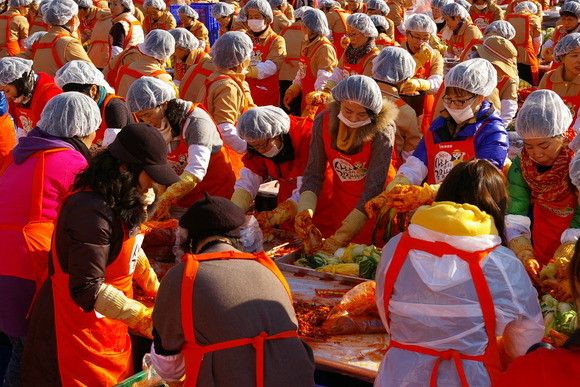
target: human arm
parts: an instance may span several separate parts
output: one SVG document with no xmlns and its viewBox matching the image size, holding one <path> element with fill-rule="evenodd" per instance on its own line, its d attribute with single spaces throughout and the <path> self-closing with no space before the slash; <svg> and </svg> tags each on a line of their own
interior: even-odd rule
<svg viewBox="0 0 580 387">
<path fill-rule="evenodd" d="M 475 150 L 477 159 L 485 159 L 489 161 L 500 170 L 502 169 L 508 152 L 509 144 L 509 140 L 505 126 L 501 120 L 492 120 L 479 130 L 476 135 L 474 141 Z"/>
<path fill-rule="evenodd" d="M 208 90 L 208 109 L 218 126 L 224 142 L 235 151 L 241 154 L 245 153 L 247 149 L 247 145 L 245 141 L 238 136 L 236 127 L 234 126 L 244 108 L 244 91 L 240 88 L 232 80 L 220 80 L 212 83 Z"/>
<path fill-rule="evenodd" d="M 111 48 L 112 46 L 112 55 L 113 57 L 117 55 L 122 52 L 124 45 L 126 37 L 126 31 L 124 26 L 122 22 L 116 22 L 113 26 L 110 32 L 112 39 Z"/>
<path fill-rule="evenodd" d="M 311 67 L 305 71 L 311 71 L 316 78 L 314 85 L 314 89 L 318 91 L 322 90 L 326 82 L 332 74 L 335 67 L 337 67 L 338 63 L 335 50 L 333 46 L 328 44 L 323 44 L 316 52 L 311 61 Z"/>
</svg>

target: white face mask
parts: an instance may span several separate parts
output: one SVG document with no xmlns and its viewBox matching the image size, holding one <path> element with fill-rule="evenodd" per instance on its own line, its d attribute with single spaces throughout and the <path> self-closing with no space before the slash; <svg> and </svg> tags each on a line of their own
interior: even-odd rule
<svg viewBox="0 0 580 387">
<path fill-rule="evenodd" d="M 371 123 L 371 119 L 367 118 L 366 120 L 353 122 L 343 116 L 342 112 L 339 112 L 338 116 L 337 117 L 347 126 L 351 128 L 359 128 L 366 125 Z"/>
<path fill-rule="evenodd" d="M 441 18 L 434 19 L 434 22 L 440 24 L 438 23 L 442 23 L 444 21 L 443 17 L 439 17 Z"/>
<path fill-rule="evenodd" d="M 252 19 L 253 20 L 248 20 L 247 23 L 251 30 L 256 33 L 264 31 L 266 28 L 266 24 L 264 20 Z"/>
<path fill-rule="evenodd" d="M 451 108 L 448 104 L 444 102 L 444 105 L 446 109 L 456 123 L 459 124 L 464 122 L 472 118 L 473 118 L 474 114 L 471 107 L 471 104 L 470 104 L 464 108 L 460 109 L 455 109 Z"/>
<path fill-rule="evenodd" d="M 260 153 L 264 156 L 268 158 L 270 158 L 274 157 L 280 152 L 282 148 L 278 148 L 275 143 L 267 152 Z"/>
<path fill-rule="evenodd" d="M 482 10 L 486 8 L 487 6 L 487 4 L 474 4 L 474 5 L 478 10 Z"/>
</svg>

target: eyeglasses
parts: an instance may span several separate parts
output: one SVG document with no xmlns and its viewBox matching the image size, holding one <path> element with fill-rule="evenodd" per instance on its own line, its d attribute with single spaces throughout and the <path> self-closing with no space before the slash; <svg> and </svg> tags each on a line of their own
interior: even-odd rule
<svg viewBox="0 0 580 387">
<path fill-rule="evenodd" d="M 362 34 L 358 32 L 354 32 L 356 33 L 346 33 L 345 35 L 349 38 L 354 38 L 358 36 L 361 36 Z"/>
<path fill-rule="evenodd" d="M 263 140 L 255 142 L 254 141 L 251 145 L 248 141 L 247 146 L 248 150 L 254 150 L 256 151 L 263 150 L 269 147 L 271 143 L 276 139 L 272 138 L 270 139 Z"/>
<path fill-rule="evenodd" d="M 418 40 L 422 42 L 429 42 L 430 40 L 430 36 L 429 36 L 425 38 L 419 37 L 414 35 L 409 31 L 408 30 L 409 35 L 414 39 Z"/>
<path fill-rule="evenodd" d="M 474 94 L 469 98 L 465 100 L 454 100 L 450 98 L 450 97 L 446 95 L 442 98 L 445 103 L 449 105 L 452 105 L 456 107 L 461 107 L 467 102 L 478 96 Z"/>
</svg>

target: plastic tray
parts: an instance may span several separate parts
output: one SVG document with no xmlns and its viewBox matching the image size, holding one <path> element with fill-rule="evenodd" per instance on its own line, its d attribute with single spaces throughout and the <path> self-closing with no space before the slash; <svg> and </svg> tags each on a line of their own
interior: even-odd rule
<svg viewBox="0 0 580 387">
<path fill-rule="evenodd" d="M 208 30 L 209 34 L 210 45 L 213 45 L 218 38 L 219 34 L 220 25 L 215 18 L 211 15 L 211 11 L 215 3 L 193 3 L 189 5 L 193 9 L 199 14 L 199 20 L 205 25 Z M 175 18 L 178 23 L 179 23 L 178 9 L 182 6 L 180 5 L 170 5 L 170 12 Z"/>
<path fill-rule="evenodd" d="M 145 379 L 146 375 L 146 371 L 142 371 L 138 373 L 113 386 L 114 387 L 130 387 L 136 382 L 142 381 Z"/>
</svg>

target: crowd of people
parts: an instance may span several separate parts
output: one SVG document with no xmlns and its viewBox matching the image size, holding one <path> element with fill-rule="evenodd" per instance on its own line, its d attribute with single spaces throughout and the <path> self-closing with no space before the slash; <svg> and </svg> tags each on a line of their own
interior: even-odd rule
<svg viewBox="0 0 580 387">
<path fill-rule="evenodd" d="M 378 311 L 391 339 L 376 379 L 375 386 L 511 385 L 526 380 L 537 385 L 580 380 L 580 331 L 576 331 L 561 348 L 526 351 L 545 336 L 539 297 L 541 270 L 555 260 L 566 263 L 567 281 L 559 301 L 580 304 L 580 249 L 574 249 L 580 235 L 580 141 L 576 134 L 580 132 L 580 1 L 552 4 L 547 0 L 434 0 L 429 3 L 407 0 L 248 0 L 190 4 L 184 0 L 0 0 L 0 247 L 0 331 L 9 337 L 12 351 L 3 386 L 112 386 L 134 374 L 130 331 L 154 341 L 149 355 L 156 372 L 171 385 L 228 386 L 315 386 L 313 350 L 299 337 L 290 287 L 272 260 L 261 251 L 247 251 L 246 229 L 259 226 L 265 241 L 272 237 L 274 227 L 296 232 L 307 254 L 331 253 L 354 242 L 383 248 L 376 276 Z M 160 282 L 142 247 L 144 222 L 151 225 L 178 218 L 177 242 L 185 257 Z M 263 182 L 278 180 L 277 205 L 266 211 L 250 212 Z M 399 219 L 401 234 L 378 239 L 386 210 L 407 213 L 407 224 Z M 543 12 L 558 4 L 559 20 L 549 34 L 542 30 Z M 153 308 L 133 299 L 133 282 L 156 301 Z M 524 148 L 512 153 L 518 141 Z"/>
</svg>

